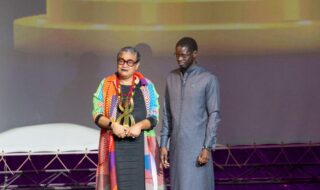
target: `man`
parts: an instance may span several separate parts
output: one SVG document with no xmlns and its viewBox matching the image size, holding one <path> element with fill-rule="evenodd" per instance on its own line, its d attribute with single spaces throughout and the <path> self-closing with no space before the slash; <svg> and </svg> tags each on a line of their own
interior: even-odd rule
<svg viewBox="0 0 320 190">
<path fill-rule="evenodd" d="M 220 120 L 219 99 L 219 84 L 215 76 L 198 65 L 196 60 L 198 48 L 195 40 L 189 37 L 184 37 L 177 42 L 175 50 L 175 55 L 179 68 L 170 72 L 167 77 L 164 103 L 163 118 L 163 122 L 161 132 L 161 140 L 160 144 L 161 148 L 160 155 L 162 165 L 166 168 L 170 167 L 170 180 L 171 190 L 210 190 L 214 189 L 213 165 L 211 155 L 211 150 L 215 148 L 216 140 L 216 131 Z M 170 138 L 170 165 L 168 161 L 168 154 L 167 145 Z"/>
</svg>

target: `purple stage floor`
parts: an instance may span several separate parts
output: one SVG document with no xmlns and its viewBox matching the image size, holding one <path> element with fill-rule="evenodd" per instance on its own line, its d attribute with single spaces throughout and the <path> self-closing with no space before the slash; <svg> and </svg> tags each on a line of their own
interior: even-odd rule
<svg viewBox="0 0 320 190">
<path fill-rule="evenodd" d="M 320 143 L 310 143 L 308 144 L 291 144 L 269 145 L 235 146 L 230 146 L 220 147 L 213 153 L 215 173 L 215 182 L 216 190 L 257 190 L 261 189 L 306 190 L 320 190 Z M 7 154 L 3 153 L 0 156 L 0 189 L 79 189 L 94 189 L 95 181 L 95 171 L 97 160 L 97 151 L 89 152 L 78 152 L 14 153 Z M 169 182 L 169 171 L 166 171 L 166 181 Z M 168 182 L 168 190 L 171 186 Z"/>
</svg>

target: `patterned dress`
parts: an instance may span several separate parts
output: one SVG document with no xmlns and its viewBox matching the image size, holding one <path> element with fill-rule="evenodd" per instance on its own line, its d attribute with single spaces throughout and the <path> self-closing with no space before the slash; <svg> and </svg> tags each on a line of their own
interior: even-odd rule
<svg viewBox="0 0 320 190">
<path fill-rule="evenodd" d="M 115 140 L 111 130 L 101 129 L 100 135 L 98 164 L 96 178 L 97 183 L 96 188 L 98 190 L 121 190 L 118 185 L 117 174 L 116 172 L 118 167 L 116 163 Z M 143 131 L 144 150 L 144 181 L 146 190 L 158 190 L 165 189 L 163 174 L 160 168 L 159 155 L 159 147 L 156 140 L 156 135 L 153 129 L 149 130 Z M 102 114 L 111 119 L 116 121 L 117 113 L 117 106 L 118 104 L 116 86 L 116 74 L 104 78 L 100 83 L 97 90 L 94 94 L 93 99 L 93 118 L 95 119 L 97 115 Z M 146 111 L 146 117 L 153 117 L 157 121 L 159 117 L 159 112 L 158 95 L 152 82 L 139 73 L 134 73 L 140 80 L 140 89 L 143 95 Z"/>
</svg>

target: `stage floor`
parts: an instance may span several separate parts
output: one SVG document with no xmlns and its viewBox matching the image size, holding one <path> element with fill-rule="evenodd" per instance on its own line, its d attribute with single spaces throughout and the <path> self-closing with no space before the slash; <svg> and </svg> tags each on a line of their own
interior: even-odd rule
<svg viewBox="0 0 320 190">
<path fill-rule="evenodd" d="M 213 154 L 215 174 L 215 178 L 216 190 L 267 189 L 290 189 L 294 190 L 299 189 L 312 189 L 316 190 L 320 189 L 320 143 L 310 143 L 308 144 L 289 144 L 238 146 L 220 146 Z M 17 153 L 2 153 L 0 156 L 0 189 L 94 189 L 95 183 L 95 172 L 97 160 L 97 151 L 58 152 L 39 152 Z M 169 175 L 169 170 L 166 170 L 166 181 L 170 190 Z"/>
</svg>

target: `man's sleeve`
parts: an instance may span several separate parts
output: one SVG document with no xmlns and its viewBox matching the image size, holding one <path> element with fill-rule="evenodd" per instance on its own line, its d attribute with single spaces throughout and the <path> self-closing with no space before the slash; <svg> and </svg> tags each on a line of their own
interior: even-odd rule
<svg viewBox="0 0 320 190">
<path fill-rule="evenodd" d="M 171 131 L 171 124 L 172 126 L 171 119 L 170 103 L 169 100 L 168 89 L 166 85 L 164 101 L 163 112 L 162 126 L 161 131 L 160 147 L 167 147 L 168 141 L 170 137 Z"/>
<path fill-rule="evenodd" d="M 206 87 L 206 108 L 208 115 L 208 121 L 206 130 L 206 134 L 204 143 L 204 147 L 209 147 L 213 149 L 215 148 L 217 140 L 217 131 L 218 125 L 221 119 L 220 118 L 220 93 L 219 84 L 217 79 L 214 75 L 210 75 L 212 76 L 209 81 L 207 86 Z"/>
</svg>

